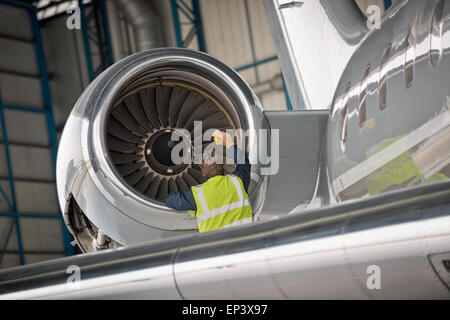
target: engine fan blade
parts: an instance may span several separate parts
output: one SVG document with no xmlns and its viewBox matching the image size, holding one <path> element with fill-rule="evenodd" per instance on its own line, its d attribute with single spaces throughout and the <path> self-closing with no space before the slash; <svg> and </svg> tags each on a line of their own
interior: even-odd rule
<svg viewBox="0 0 450 320">
<path fill-rule="evenodd" d="M 179 116 L 180 112 L 181 109 L 186 99 L 189 94 L 189 90 L 179 87 L 175 87 L 172 93 L 169 106 L 169 126 L 172 127 L 176 127 L 177 120 Z"/>
<path fill-rule="evenodd" d="M 116 119 L 118 121 L 124 126 L 131 132 L 135 133 L 136 135 L 141 136 L 145 135 L 146 133 L 145 129 L 141 128 L 134 118 L 131 115 L 128 110 L 122 102 L 120 105 L 115 108 L 112 112 L 112 114 Z"/>
<path fill-rule="evenodd" d="M 134 94 L 124 99 L 124 103 L 130 113 L 139 125 L 144 128 L 148 131 L 152 131 L 152 127 L 150 125 L 147 120 L 147 117 L 144 111 L 138 94 Z"/>
<path fill-rule="evenodd" d="M 149 173 L 135 185 L 135 188 L 141 192 L 142 193 L 144 193 L 147 188 L 149 187 L 150 183 L 152 180 L 154 175 L 152 174 L 154 173 Z"/>
<path fill-rule="evenodd" d="M 142 156 L 133 154 L 131 154 L 133 155 L 120 153 L 112 151 L 111 150 L 110 154 L 114 164 L 116 165 L 129 163 L 137 160 L 142 159 Z"/>
<path fill-rule="evenodd" d="M 187 122 L 195 110 L 199 108 L 206 100 L 205 98 L 196 92 L 193 91 L 189 93 L 189 94 L 184 102 L 183 106 L 181 108 L 179 116 L 177 122 L 176 126 L 179 128 L 184 128 Z"/>
<path fill-rule="evenodd" d="M 167 179 L 163 178 L 162 178 L 159 186 L 158 191 L 156 198 L 161 201 L 165 201 L 166 197 L 167 199 L 168 191 L 168 184 Z"/>
<path fill-rule="evenodd" d="M 118 139 L 113 136 L 109 134 L 107 136 L 107 142 L 110 150 L 112 150 L 123 153 L 134 153 L 140 150 L 139 149 L 135 144 L 128 143 Z"/>
<path fill-rule="evenodd" d="M 119 139 L 132 143 L 140 143 L 141 139 L 129 131 L 119 122 L 113 117 L 112 116 L 110 120 L 108 123 L 108 133 Z"/>
<path fill-rule="evenodd" d="M 156 86 L 156 101 L 157 109 L 161 125 L 165 128 L 168 124 L 168 120 L 169 106 L 171 95 L 172 95 L 173 87 L 162 86 L 158 86 L 157 88 Z"/>
<path fill-rule="evenodd" d="M 144 111 L 146 114 L 148 119 L 154 128 L 160 128 L 161 126 L 160 122 L 158 118 L 158 114 L 156 106 L 156 89 L 154 88 L 148 88 L 144 89 L 139 92 L 140 98 Z"/>
</svg>

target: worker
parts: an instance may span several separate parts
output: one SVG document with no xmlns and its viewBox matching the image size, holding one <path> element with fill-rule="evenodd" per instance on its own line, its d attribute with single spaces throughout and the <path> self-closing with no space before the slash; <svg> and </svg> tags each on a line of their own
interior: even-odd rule
<svg viewBox="0 0 450 320">
<path fill-rule="evenodd" d="M 202 158 L 202 163 L 199 165 L 203 176 L 208 180 L 202 184 L 194 186 L 183 192 L 175 192 L 168 195 L 166 199 L 166 205 L 171 208 L 177 210 L 189 211 L 192 217 L 196 217 L 198 226 L 199 232 L 205 232 L 227 227 L 245 224 L 252 222 L 252 209 L 248 195 L 248 188 L 250 181 L 250 172 L 251 166 L 248 157 L 248 153 L 245 151 L 245 159 L 244 163 L 238 163 L 237 158 L 239 150 L 230 135 L 217 129 L 214 134 L 217 143 L 221 145 L 222 149 L 216 148 L 206 153 Z M 225 175 L 224 168 L 224 155 L 218 153 L 225 153 L 229 155 L 232 151 L 236 165 L 235 171 L 229 175 Z M 216 153 L 215 149 L 224 151 Z"/>
</svg>

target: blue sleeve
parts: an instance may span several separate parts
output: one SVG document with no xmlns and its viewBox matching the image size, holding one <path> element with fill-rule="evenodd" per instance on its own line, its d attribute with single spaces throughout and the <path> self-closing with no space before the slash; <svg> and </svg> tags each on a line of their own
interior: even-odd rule
<svg viewBox="0 0 450 320">
<path fill-rule="evenodd" d="M 235 171 L 232 173 L 237 176 L 242 180 L 244 187 L 245 191 L 248 192 L 248 188 L 250 183 L 250 179 L 251 165 L 249 161 L 249 157 L 248 153 L 240 149 L 238 149 L 236 145 L 234 145 L 229 149 L 233 148 L 234 149 L 230 151 L 234 153 L 234 160 L 237 165 Z"/>
<path fill-rule="evenodd" d="M 175 192 L 168 195 L 165 201 L 166 205 L 170 208 L 177 210 L 181 210 L 186 211 L 191 210 L 196 211 L 197 209 L 194 197 L 193 196 L 191 189 L 189 189 L 182 192 Z"/>
</svg>

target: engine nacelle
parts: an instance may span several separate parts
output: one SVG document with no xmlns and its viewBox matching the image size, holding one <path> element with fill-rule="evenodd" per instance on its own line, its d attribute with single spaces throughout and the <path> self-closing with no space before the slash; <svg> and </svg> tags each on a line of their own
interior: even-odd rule
<svg viewBox="0 0 450 320">
<path fill-rule="evenodd" d="M 138 53 L 121 60 L 100 74 L 87 88 L 77 102 L 66 124 L 60 143 L 57 164 L 57 185 L 59 201 L 67 226 L 85 252 L 107 247 L 163 238 L 188 232 L 195 232 L 197 228 L 196 221 L 187 213 L 176 212 L 165 206 L 164 201 L 168 193 L 183 190 L 204 181 L 197 164 L 173 164 L 170 158 L 171 151 L 170 136 L 173 129 L 182 128 L 192 132 L 195 120 L 202 120 L 203 131 L 212 128 L 249 130 L 248 142 L 250 159 L 257 159 L 257 129 L 268 126 L 258 99 L 244 80 L 233 70 L 217 60 L 203 53 L 184 49 L 162 48 Z M 249 194 L 255 214 L 262 206 L 266 177 L 259 177 L 260 166 L 252 164 L 252 181 L 249 188 Z"/>
</svg>

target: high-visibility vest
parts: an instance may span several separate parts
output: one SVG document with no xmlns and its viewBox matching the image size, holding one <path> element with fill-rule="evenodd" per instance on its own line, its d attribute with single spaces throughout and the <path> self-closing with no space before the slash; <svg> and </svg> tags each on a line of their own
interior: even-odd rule
<svg viewBox="0 0 450 320">
<path fill-rule="evenodd" d="M 234 175 L 218 175 L 208 180 L 203 184 L 191 187 L 192 192 L 197 206 L 196 216 L 199 229 L 200 232 L 204 232 L 232 226 L 240 225 L 252 222 L 252 210 L 248 195 L 245 191 L 243 184 L 240 178 Z"/>
</svg>

